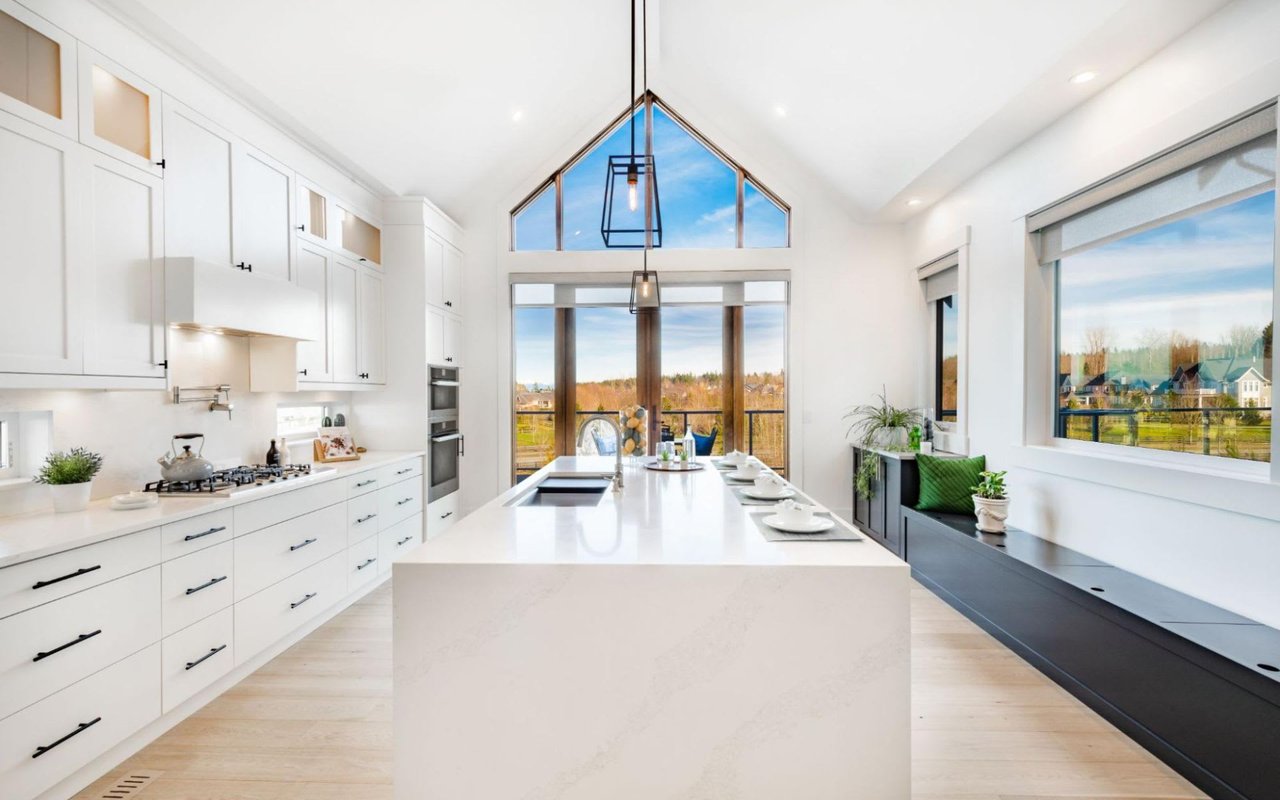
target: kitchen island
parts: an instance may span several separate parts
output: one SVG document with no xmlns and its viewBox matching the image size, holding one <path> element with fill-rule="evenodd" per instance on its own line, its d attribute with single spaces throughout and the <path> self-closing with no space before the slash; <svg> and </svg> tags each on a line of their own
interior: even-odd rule
<svg viewBox="0 0 1280 800">
<path fill-rule="evenodd" d="M 619 800 L 630 798 L 858 798 L 890 800 L 909 798 L 910 730 L 909 570 L 903 562 L 869 541 L 768 542 L 751 518 L 766 509 L 742 505 L 716 469 L 669 475 L 629 465 L 621 492 L 606 492 L 594 506 L 526 506 L 544 479 L 557 475 L 611 475 L 613 458 L 562 457 L 394 564 L 394 655 L 395 793 L 397 800 L 440 798 Z"/>
</svg>

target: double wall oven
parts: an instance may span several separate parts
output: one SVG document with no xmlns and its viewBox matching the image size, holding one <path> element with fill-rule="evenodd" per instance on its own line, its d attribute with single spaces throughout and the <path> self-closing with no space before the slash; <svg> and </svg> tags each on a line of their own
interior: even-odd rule
<svg viewBox="0 0 1280 800">
<path fill-rule="evenodd" d="M 433 502 L 457 491 L 459 487 L 460 460 L 465 451 L 465 439 L 459 429 L 458 414 L 458 402 L 460 387 L 458 369 L 453 367 L 433 367 L 429 369 L 430 376 L 428 401 L 429 445 L 429 469 L 428 502 Z"/>
</svg>

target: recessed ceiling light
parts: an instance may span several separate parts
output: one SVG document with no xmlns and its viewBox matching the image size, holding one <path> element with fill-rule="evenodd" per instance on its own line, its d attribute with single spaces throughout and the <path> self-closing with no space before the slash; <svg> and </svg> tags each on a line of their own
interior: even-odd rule
<svg viewBox="0 0 1280 800">
<path fill-rule="evenodd" d="M 920 197 L 911 197 L 906 202 L 907 207 L 915 207 L 921 205 L 923 201 Z"/>
<path fill-rule="evenodd" d="M 1082 84 L 1090 81 L 1097 77 L 1097 73 L 1093 71 L 1083 71 L 1074 75 L 1069 79 L 1071 84 Z"/>
<path fill-rule="evenodd" d="M 775 105 L 774 110 L 775 114 L 780 117 L 785 117 L 787 114 L 787 110 L 785 106 L 781 105 Z"/>
<path fill-rule="evenodd" d="M 523 118 L 523 111 L 518 109 L 511 114 L 511 120 L 514 122 L 520 122 Z"/>
</svg>

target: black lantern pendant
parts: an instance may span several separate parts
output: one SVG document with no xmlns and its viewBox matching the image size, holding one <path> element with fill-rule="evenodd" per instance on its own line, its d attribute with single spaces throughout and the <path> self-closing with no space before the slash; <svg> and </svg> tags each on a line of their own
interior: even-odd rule
<svg viewBox="0 0 1280 800">
<path fill-rule="evenodd" d="M 606 248 L 635 249 L 661 247 L 662 229 L 655 161 L 651 149 L 651 137 L 646 136 L 645 153 L 636 153 L 635 109 L 631 110 L 629 121 L 631 145 L 629 154 L 610 156 L 608 160 L 602 216 L 602 237 Z M 647 5 L 642 1 L 641 12 L 645 19 L 643 38 L 644 89 L 642 97 L 646 129 L 649 124 L 649 99 L 647 83 Z M 631 0 L 631 80 L 629 86 L 629 97 L 635 98 L 635 50 L 636 42 L 635 19 L 636 2 Z"/>
<path fill-rule="evenodd" d="M 646 249 L 643 270 L 633 272 L 630 300 L 630 313 L 635 314 L 640 308 L 655 308 L 660 306 L 660 290 L 657 272 L 648 270 L 647 265 L 647 251 Z"/>
</svg>

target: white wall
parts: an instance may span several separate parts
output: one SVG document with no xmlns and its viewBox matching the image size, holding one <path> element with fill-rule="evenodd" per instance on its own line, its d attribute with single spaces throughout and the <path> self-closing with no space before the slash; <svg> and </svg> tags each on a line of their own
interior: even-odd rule
<svg viewBox="0 0 1280 800">
<path fill-rule="evenodd" d="M 1270 0 L 1239 0 L 1209 19 L 1118 82 L 963 185 L 906 227 L 907 260 L 899 266 L 906 271 L 952 248 L 944 243 L 966 224 L 972 228 L 969 286 L 969 342 L 970 452 L 986 453 L 993 468 L 1012 468 L 1013 522 L 1035 533 L 1268 624 L 1280 627 L 1280 583 L 1275 580 L 1275 565 L 1280 562 L 1280 525 L 1250 514 L 1264 499 L 1230 511 L 1058 475 L 1042 466 L 1032 470 L 1023 440 L 1024 314 L 1034 323 L 1043 309 L 1024 306 L 1025 214 L 1280 94 L 1280 5 Z"/>
</svg>

